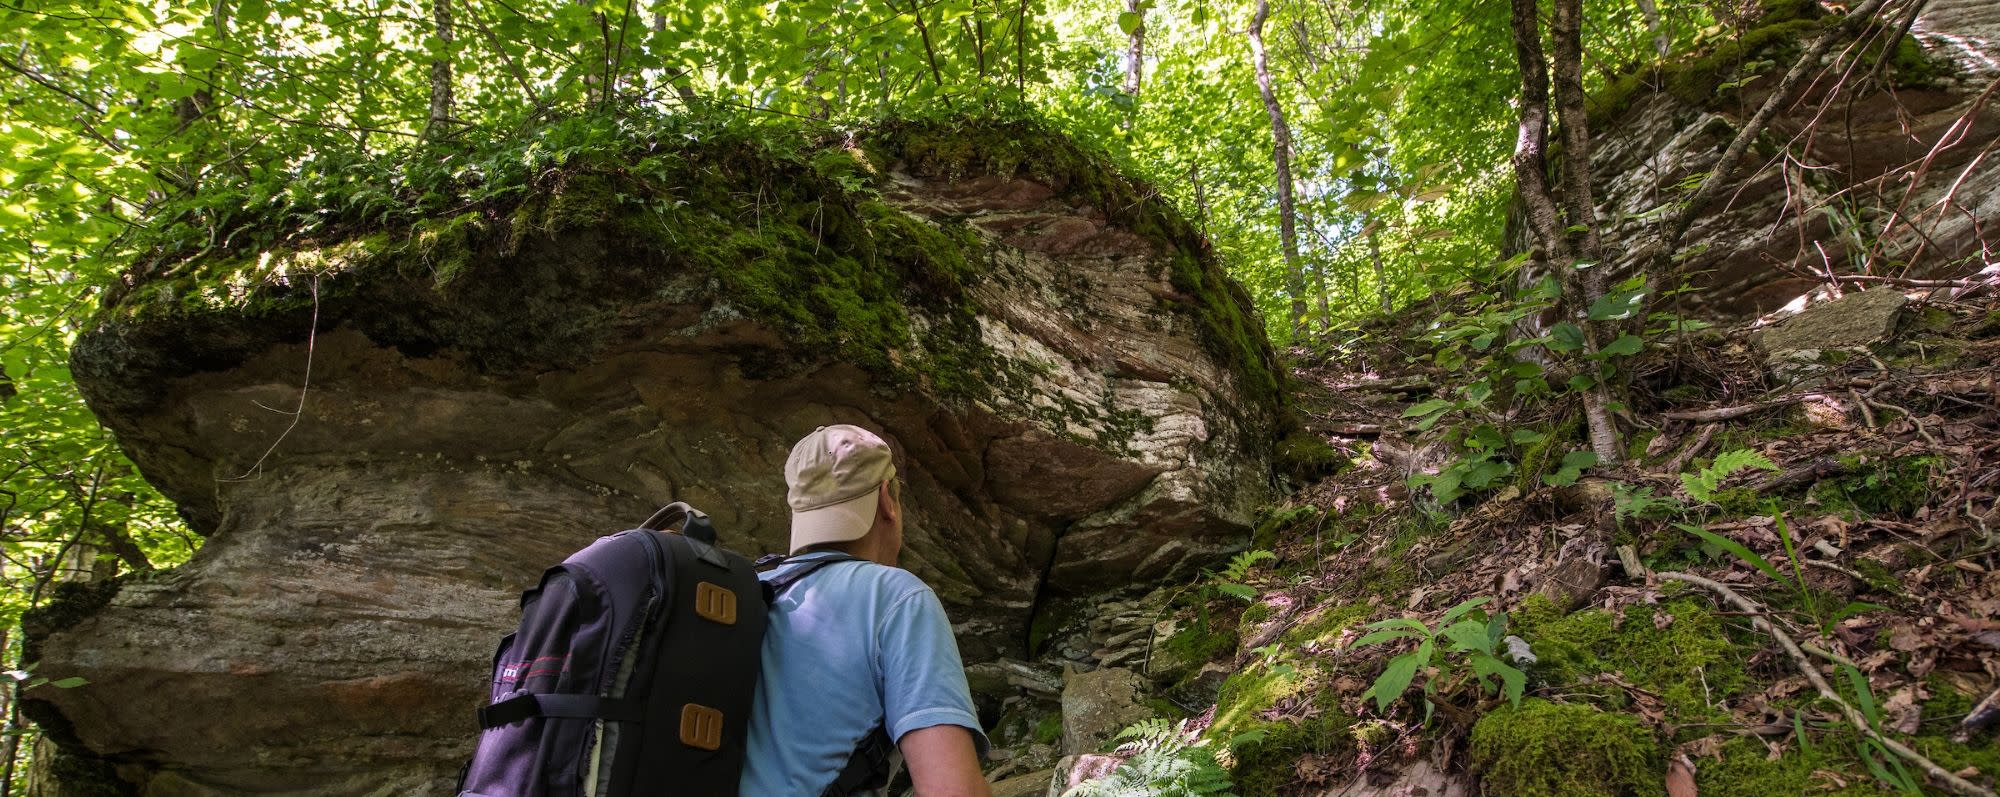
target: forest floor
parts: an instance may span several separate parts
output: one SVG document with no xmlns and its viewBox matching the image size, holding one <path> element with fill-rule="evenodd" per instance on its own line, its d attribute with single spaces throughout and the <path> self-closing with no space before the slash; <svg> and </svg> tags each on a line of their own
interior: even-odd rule
<svg viewBox="0 0 2000 797">
<path fill-rule="evenodd" d="M 1991 730 L 2000 675 L 2000 513 L 2000 317 L 1990 305 L 1931 301 L 1890 308 L 1895 328 L 1870 345 L 1775 354 L 1755 347 L 1750 329 L 1713 329 L 1657 339 L 1628 363 L 1627 462 L 1582 476 L 1562 462 L 1565 451 L 1585 448 L 1579 422 L 1560 400 L 1497 402 L 1423 423 L 1437 399 L 1453 397 L 1477 369 L 1438 367 L 1435 329 L 1478 311 L 1438 301 L 1378 324 L 1331 352 L 1298 356 L 1305 424 L 1339 452 L 1262 521 L 1252 554 L 1175 594 L 1144 668 L 1172 702 L 1191 713 L 1183 731 L 1210 741 L 1239 794 L 1765 795 L 1990 792 L 2000 771 L 2000 747 Z M 1420 476 L 1469 462 L 1478 470 L 1449 502 Z"/>
</svg>

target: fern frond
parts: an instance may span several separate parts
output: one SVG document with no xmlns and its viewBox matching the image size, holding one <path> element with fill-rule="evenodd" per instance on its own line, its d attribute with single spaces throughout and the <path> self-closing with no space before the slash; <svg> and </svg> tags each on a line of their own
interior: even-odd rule
<svg viewBox="0 0 2000 797">
<path fill-rule="evenodd" d="M 1751 449 L 1735 449 L 1718 454 L 1710 465 L 1697 473 L 1681 475 L 1682 482 L 1690 497 L 1705 503 L 1711 502 L 1721 483 L 1736 472 L 1749 468 L 1768 470 L 1778 470 L 1777 466 L 1761 454 Z"/>
<path fill-rule="evenodd" d="M 1227 581 L 1234 582 L 1241 582 L 1247 575 L 1249 570 L 1261 562 L 1268 561 L 1274 561 L 1278 558 L 1272 551 L 1259 549 L 1242 552 L 1236 555 L 1222 573 L 1222 578 Z"/>
</svg>

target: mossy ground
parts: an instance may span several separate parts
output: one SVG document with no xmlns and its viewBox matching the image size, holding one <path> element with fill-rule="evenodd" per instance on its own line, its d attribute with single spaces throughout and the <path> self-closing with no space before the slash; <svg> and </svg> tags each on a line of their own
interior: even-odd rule
<svg viewBox="0 0 2000 797">
<path fill-rule="evenodd" d="M 1664 763 L 1659 743 L 1633 716 L 1606 712 L 1589 705 L 1553 702 L 1529 698 L 1516 707 L 1506 706 L 1484 715 L 1473 728 L 1470 742 L 1471 762 L 1489 793 L 1526 797 L 1647 797 L 1666 794 L 1663 785 Z"/>
<path fill-rule="evenodd" d="M 1515 631 L 1530 642 L 1538 659 L 1534 675 L 1550 685 L 1591 694 L 1607 708 L 1629 708 L 1631 698 L 1621 687 L 1590 682 L 1595 674 L 1611 673 L 1659 699 L 1670 722 L 1681 726 L 1727 719 L 1726 704 L 1752 685 L 1744 665 L 1753 647 L 1734 638 L 1740 633 L 1725 625 L 1705 598 L 1678 597 L 1651 607 L 1627 607 L 1622 615 L 1592 608 L 1561 616 L 1544 598 L 1530 597 L 1512 616 Z"/>
</svg>

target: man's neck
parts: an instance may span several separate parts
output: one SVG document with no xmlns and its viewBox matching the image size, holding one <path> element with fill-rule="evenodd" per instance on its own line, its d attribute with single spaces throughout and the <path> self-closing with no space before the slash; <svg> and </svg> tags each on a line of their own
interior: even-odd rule
<svg viewBox="0 0 2000 797">
<path fill-rule="evenodd" d="M 859 540 L 835 543 L 825 543 L 811 546 L 798 552 L 795 556 L 813 553 L 823 553 L 828 552 L 845 554 L 860 559 L 893 566 L 894 562 L 884 562 L 878 542 L 872 534 Z"/>
</svg>

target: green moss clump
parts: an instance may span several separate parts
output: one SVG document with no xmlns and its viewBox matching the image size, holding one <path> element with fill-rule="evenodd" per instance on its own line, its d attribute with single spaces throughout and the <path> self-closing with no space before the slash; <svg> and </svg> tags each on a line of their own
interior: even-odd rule
<svg viewBox="0 0 2000 797">
<path fill-rule="evenodd" d="M 1738 737 L 1724 744 L 1717 759 L 1702 759 L 1697 763 L 1696 784 L 1701 797 L 1768 797 L 1772 795 L 1833 795 L 1837 797 L 1858 797 L 1882 793 L 1872 779 L 1854 772 L 1860 766 L 1840 756 L 1835 740 L 1829 739 L 1814 744 L 1810 750 L 1792 749 L 1773 761 L 1762 743 L 1750 738 Z M 1814 774 L 1822 770 L 1846 771 L 1847 786 L 1836 790 L 1832 781 Z"/>
<path fill-rule="evenodd" d="M 1234 633 L 1217 628 L 1212 623 L 1206 630 L 1198 622 L 1182 629 L 1161 643 L 1164 650 L 1178 660 L 1195 663 L 1198 671 L 1200 662 L 1204 662 L 1235 651 L 1237 641 Z"/>
<path fill-rule="evenodd" d="M 1882 456 L 1848 455 L 1839 460 L 1851 472 L 1836 478 L 1823 480 L 1811 488 L 1810 495 L 1824 505 L 1837 508 L 1848 507 L 1870 514 L 1882 514 L 1907 517 L 1928 504 L 1932 497 L 1934 476 L 1942 462 L 1935 456 L 1886 457 Z"/>
<path fill-rule="evenodd" d="M 1482 717 L 1473 728 L 1470 745 L 1472 766 L 1479 775 L 1486 793 L 1530 797 L 1615 797 L 1664 794 L 1661 774 L 1664 770 L 1659 743 L 1634 717 L 1607 713 L 1586 705 L 1556 703 L 1534 698 L 1523 701 L 1518 708 L 1504 706 Z"/>
<path fill-rule="evenodd" d="M 1516 484 L 1525 493 L 1542 486 L 1541 478 L 1554 470 L 1561 457 L 1576 442 L 1582 440 L 1583 426 L 1580 415 L 1570 415 L 1550 427 L 1532 429 L 1545 435 L 1540 441 L 1525 446 L 1522 450 L 1516 472 L 1517 479 Z"/>
<path fill-rule="evenodd" d="M 1591 609 L 1564 616 L 1544 598 L 1533 595 L 1512 614 L 1517 633 L 1530 642 L 1539 661 L 1535 668 L 1540 677 L 1552 684 L 1575 684 L 1601 672 L 1618 672 L 1636 686 L 1658 696 L 1664 704 L 1670 721 L 1681 725 L 1713 720 L 1727 713 L 1717 705 L 1751 684 L 1744 668 L 1745 651 L 1730 638 L 1730 632 L 1706 602 L 1685 596 L 1650 607 L 1627 606 L 1622 624 L 1610 611 Z M 1601 692 L 1613 707 L 1625 704 L 1622 690 L 1592 686 L 1580 690 Z M 1656 626 L 1655 617 L 1664 612 L 1674 619 L 1663 629 Z"/>
<path fill-rule="evenodd" d="M 1736 487 L 1719 490 L 1712 497 L 1713 502 L 1721 509 L 1725 516 L 1739 517 L 1757 514 L 1764 509 L 1764 499 L 1756 489 L 1749 487 Z"/>
<path fill-rule="evenodd" d="M 1284 634 L 1283 641 L 1287 647 L 1296 649 L 1317 643 L 1322 646 L 1328 645 L 1340 636 L 1342 632 L 1363 622 L 1372 614 L 1374 608 L 1365 603 L 1354 603 L 1321 608 L 1316 615 L 1310 615 Z"/>
<path fill-rule="evenodd" d="M 1057 743 L 1062 738 L 1063 732 L 1062 718 L 1059 712 L 1052 712 L 1044 717 L 1034 726 L 1031 737 L 1036 743 L 1050 745 Z"/>
<path fill-rule="evenodd" d="M 1332 690 L 1326 688 L 1327 674 L 1312 663 L 1272 668 L 1256 666 L 1235 673 L 1225 681 L 1217 698 L 1214 723 L 1209 732 L 1212 739 L 1229 740 L 1248 735 L 1255 739 L 1236 748 L 1233 772 L 1237 792 L 1244 797 L 1268 797 L 1282 793 L 1292 783 L 1295 763 L 1307 755 L 1338 755 L 1352 749 L 1356 743 L 1350 731 L 1356 720 L 1340 712 Z M 1309 717 L 1268 720 L 1260 715 L 1281 701 L 1299 695 L 1314 695 L 1314 710 Z"/>
<path fill-rule="evenodd" d="M 1355 719 L 1336 713 L 1323 712 L 1305 720 L 1265 723 L 1257 729 L 1262 731 L 1262 737 L 1237 749 L 1233 777 L 1237 793 L 1244 797 L 1272 797 L 1276 795 L 1296 793 L 1287 787 L 1293 787 L 1297 762 L 1307 756 L 1336 756 L 1353 750 L 1356 745 L 1351 731 L 1355 725 Z"/>
<path fill-rule="evenodd" d="M 1340 472 L 1349 462 L 1347 457 L 1318 434 L 1301 429 L 1288 435 L 1278 443 L 1276 451 L 1276 466 L 1280 472 L 1302 482 L 1310 482 Z"/>
</svg>

